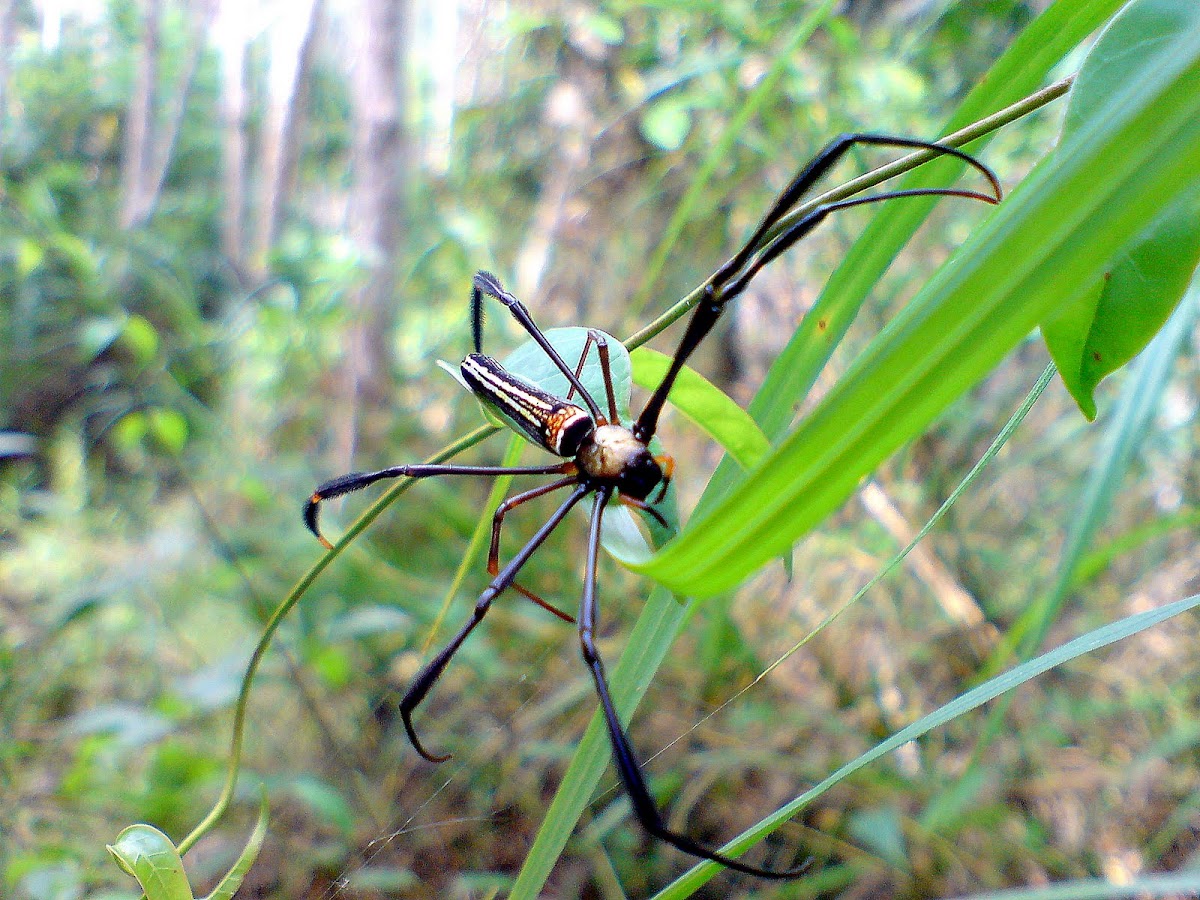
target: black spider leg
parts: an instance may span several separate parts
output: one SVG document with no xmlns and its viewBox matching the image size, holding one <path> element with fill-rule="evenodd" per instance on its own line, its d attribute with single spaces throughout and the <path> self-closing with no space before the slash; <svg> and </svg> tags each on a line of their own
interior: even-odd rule
<svg viewBox="0 0 1200 900">
<path fill-rule="evenodd" d="M 360 490 L 380 480 L 402 477 L 421 478 L 448 475 L 471 475 L 484 476 L 565 474 L 574 472 L 574 463 L 568 462 L 554 465 L 505 467 L 501 466 L 471 466 L 448 464 L 399 465 L 375 471 L 350 473 L 327 481 L 317 487 L 304 507 L 304 520 L 307 527 L 328 550 L 333 545 L 320 533 L 318 519 L 319 505 L 322 501 Z"/>
<path fill-rule="evenodd" d="M 987 166 L 960 150 L 932 142 L 874 134 L 847 134 L 835 138 L 804 167 L 778 197 L 755 231 L 736 254 L 718 269 L 705 286 L 704 295 L 696 307 L 666 375 L 647 403 L 632 430 L 639 440 L 648 441 L 655 434 L 659 416 L 676 378 L 686 361 L 715 325 L 728 302 L 737 297 L 764 266 L 795 244 L 832 212 L 853 206 L 906 196 L 958 196 L 995 204 L 1001 199 L 1001 188 L 995 175 Z M 995 196 L 951 188 L 898 190 L 821 205 L 772 238 L 767 235 L 800 200 L 854 145 L 867 144 L 933 150 L 962 160 L 985 175 L 995 192 Z"/>
<path fill-rule="evenodd" d="M 615 763 L 621 781 L 630 799 L 635 817 L 648 834 L 686 853 L 752 876 L 770 879 L 789 879 L 798 877 L 808 868 L 808 861 L 797 867 L 785 870 L 762 869 L 742 862 L 707 848 L 688 836 L 668 828 L 651 795 L 630 741 L 618 717 L 609 689 L 602 660 L 593 639 L 598 609 L 596 583 L 603 511 L 614 490 L 611 485 L 598 488 L 591 516 L 584 587 L 579 616 L 579 637 L 583 657 L 593 677 L 608 730 Z"/>
<path fill-rule="evenodd" d="M 495 276 L 485 271 L 479 271 L 473 278 L 473 287 L 471 300 L 473 339 L 476 353 L 482 353 L 482 294 L 489 295 L 504 304 L 523 329 L 531 336 L 565 377 L 574 390 L 579 392 L 593 419 L 599 420 L 603 418 L 599 407 L 573 370 L 568 366 L 535 323 L 527 308 L 514 296 L 503 288 Z"/>
<path fill-rule="evenodd" d="M 450 758 L 450 754 L 439 756 L 431 754 L 421 743 L 416 734 L 412 721 L 412 713 L 424 699 L 444 670 L 454 654 L 482 619 L 497 596 L 513 583 L 522 567 L 562 521 L 570 509 L 594 488 L 581 483 L 505 567 L 493 579 L 478 598 L 471 618 L 454 637 L 418 674 L 400 701 L 399 708 L 402 721 L 411 743 L 420 755 L 432 762 L 441 762 Z"/>
</svg>

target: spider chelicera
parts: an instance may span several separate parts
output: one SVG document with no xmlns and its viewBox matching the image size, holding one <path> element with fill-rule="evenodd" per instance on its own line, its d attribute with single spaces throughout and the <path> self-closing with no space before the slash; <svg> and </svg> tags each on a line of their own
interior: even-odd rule
<svg viewBox="0 0 1200 900">
<path fill-rule="evenodd" d="M 785 879 L 800 876 L 808 864 L 781 870 L 753 866 L 706 847 L 688 835 L 668 827 L 649 790 L 638 759 L 617 714 L 594 637 L 598 612 L 596 574 L 604 510 L 613 497 L 665 523 L 653 506 L 664 496 L 673 471 L 673 459 L 650 451 L 661 411 L 684 364 L 716 324 L 729 301 L 737 297 L 761 269 L 792 246 L 834 211 L 881 200 L 924 195 L 957 196 L 997 204 L 1001 198 L 1000 184 L 991 170 L 965 152 L 940 144 L 885 135 L 860 133 L 838 136 L 804 167 L 781 193 L 743 247 L 709 279 L 664 377 L 631 427 L 619 422 L 606 337 L 591 330 L 575 369 L 565 362 L 533 320 L 525 306 L 486 271 L 474 275 L 471 300 L 474 351 L 461 362 L 461 375 L 474 394 L 524 437 L 565 462 L 539 466 L 399 465 L 372 472 L 349 473 L 319 485 L 303 510 L 306 524 L 327 548 L 332 546 L 320 533 L 317 520 L 319 503 L 386 479 L 405 477 L 414 479 L 446 475 L 559 475 L 559 479 L 506 499 L 494 512 L 488 567 L 492 580 L 477 598 L 471 618 L 414 679 L 399 703 L 400 716 L 413 747 L 427 760 L 438 763 L 450 757 L 431 754 L 417 737 L 411 718 L 453 656 L 501 593 L 510 588 L 569 622 L 576 621 L 515 581 L 522 567 L 575 506 L 592 494 L 583 591 L 577 620 L 582 656 L 592 675 L 606 724 L 620 781 L 630 798 L 635 818 L 650 835 L 696 857 L 760 878 Z M 851 147 L 861 144 L 929 150 L 961 159 L 987 177 L 994 194 L 947 188 L 897 190 L 845 199 L 818 206 L 780 230 L 776 228 L 805 195 Z M 500 301 L 571 385 L 566 397 L 558 397 L 514 375 L 482 351 L 482 310 L 485 295 Z M 500 534 L 504 517 L 511 510 L 535 498 L 569 487 L 569 496 L 505 566 L 499 567 Z M 579 378 L 591 347 L 596 347 L 605 386 L 607 415 Z M 572 401 L 576 393 L 584 405 Z"/>
</svg>

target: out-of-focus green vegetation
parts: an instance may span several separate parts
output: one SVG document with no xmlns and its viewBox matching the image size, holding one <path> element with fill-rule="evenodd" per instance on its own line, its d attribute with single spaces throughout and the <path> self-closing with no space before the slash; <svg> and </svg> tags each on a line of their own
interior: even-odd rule
<svg viewBox="0 0 1200 900">
<path fill-rule="evenodd" d="M 184 99 L 153 213 L 125 225 L 122 165 L 146 7 L 119 1 L 64 21 L 56 43 L 33 6 L 14 5 L 0 115 L 0 897 L 138 896 L 103 850 L 127 824 L 146 821 L 179 842 L 209 811 L 225 780 L 234 704 L 248 658 L 274 607 L 323 553 L 301 524 L 300 505 L 319 481 L 347 470 L 422 459 L 482 423 L 476 404 L 435 366 L 468 350 L 467 289 L 476 268 L 498 271 L 545 325 L 586 324 L 627 336 L 703 280 L 741 240 L 791 174 L 835 133 L 859 129 L 931 137 L 1044 5 L 1024 1 L 787 3 L 536 5 L 461 11 L 449 26 L 425 5 L 410 17 L 399 243 L 389 370 L 375 375 L 391 395 L 360 401 L 343 389 L 355 350 L 353 302 L 374 261 L 347 228 L 354 182 L 353 22 L 333 3 L 326 9 L 298 99 L 297 155 L 279 231 L 263 264 L 223 250 L 228 91 L 216 49 L 205 46 L 189 76 L 195 9 L 165 6 L 157 78 L 166 99 Z M 955 488 L 1047 364 L 1044 349 L 1030 341 L 880 469 L 863 494 L 736 592 L 695 606 L 633 719 L 632 736 L 672 824 L 715 844 L 751 825 L 861 753 L 1035 650 L 1196 591 L 1196 366 L 1193 353 L 1100 386 L 1098 424 L 1088 425 L 1058 382 L 907 563 L 766 678 L 709 717 L 874 576 Z M 412 489 L 324 571 L 284 621 L 250 694 L 240 781 L 231 812 L 184 857 L 198 894 L 230 868 L 253 824 L 261 781 L 271 798 L 270 833 L 242 892 L 267 897 L 487 896 L 511 887 L 596 703 L 572 629 L 529 604 L 499 602 L 417 715 L 430 744 L 456 754 L 438 769 L 416 757 L 394 717 L 397 693 L 464 615 L 485 578 L 481 561 L 451 590 L 472 533 L 490 522 L 486 484 L 427 481 Z M 783 887 L 722 873 L 699 896 L 942 896 L 1100 876 L 1117 882 L 1190 865 L 1200 830 L 1195 625 L 1186 615 L 1046 676 L 859 771 L 821 796 L 772 839 L 767 857 L 786 865 L 797 847 L 816 858 L 810 877 Z M 693 365 L 746 404 L 869 216 L 849 211 L 765 272 Z M 544 896 L 645 897 L 692 862 L 644 837 L 609 772 L 553 869 Z M 986 214 L 973 204 L 944 202 L 879 285 L 817 384 L 819 396 Z M 980 152 L 1010 187 L 1050 148 L 1062 116 L 1062 101 L 1003 130 Z M 581 527 L 563 528 L 535 557 L 522 581 L 569 611 L 580 588 Z M 606 559 L 602 568 L 603 650 L 615 662 L 653 584 Z M 661 438 L 678 463 L 678 502 L 688 518 L 720 456 L 693 426 L 668 416 Z M 249 46 L 246 135 L 266 132 L 270 22 Z M 546 514 L 536 503 L 511 516 L 506 552 Z M 365 508 L 358 496 L 323 513 L 334 537 Z M 490 350 L 516 345 L 516 332 L 497 310 L 488 319 Z M 1131 383 L 1162 394 L 1149 412 L 1116 400 Z M 884 160 L 862 152 L 838 169 L 834 182 Z M 453 81 L 433 39 L 452 28 Z M 505 439 L 493 438 L 470 458 L 499 461 Z M 1059 2 L 1104 22 L 1103 2 Z"/>
</svg>

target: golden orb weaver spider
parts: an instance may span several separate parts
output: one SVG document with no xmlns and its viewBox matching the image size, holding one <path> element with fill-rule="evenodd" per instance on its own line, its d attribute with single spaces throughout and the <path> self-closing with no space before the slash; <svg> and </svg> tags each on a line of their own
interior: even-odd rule
<svg viewBox="0 0 1200 900">
<path fill-rule="evenodd" d="M 630 427 L 619 422 L 606 337 L 592 330 L 574 369 L 565 362 L 533 320 L 527 308 L 489 273 L 479 271 L 472 280 L 471 313 L 474 351 L 461 362 L 461 376 L 475 395 L 524 437 L 565 462 L 540 466 L 403 465 L 339 476 L 318 486 L 304 508 L 304 522 L 327 548 L 333 546 L 319 533 L 318 512 L 320 502 L 355 491 L 381 480 L 404 477 L 416 479 L 444 475 L 560 475 L 557 480 L 506 499 L 494 512 L 488 567 L 492 580 L 477 598 L 472 617 L 415 678 L 398 705 L 410 741 L 421 756 L 434 763 L 450 758 L 429 753 L 417 736 L 411 718 L 453 656 L 502 592 L 511 588 L 570 623 L 576 621 L 515 581 L 521 569 L 572 509 L 588 495 L 593 494 L 578 631 L 582 655 L 591 674 L 605 720 L 620 781 L 630 799 L 635 817 L 649 835 L 694 856 L 752 876 L 769 879 L 792 879 L 804 873 L 808 863 L 782 870 L 756 867 L 709 848 L 688 835 L 668 827 L 651 794 L 626 730 L 618 718 L 594 635 L 598 613 L 596 578 L 603 512 L 613 497 L 662 521 L 654 506 L 664 495 L 673 473 L 673 459 L 649 450 L 663 407 L 684 364 L 717 323 L 727 303 L 740 295 L 759 271 L 805 236 L 833 211 L 883 200 L 916 196 L 955 196 L 996 204 L 1002 199 L 996 174 L 969 154 L 944 144 L 879 134 L 859 133 L 837 136 L 798 172 L 739 251 L 710 277 L 663 379 Z M 856 144 L 929 150 L 961 159 L 988 178 L 993 194 L 949 188 L 895 190 L 821 204 L 774 235 L 772 231 L 830 168 Z M 558 397 L 511 373 L 482 350 L 483 304 L 485 295 L 500 301 L 571 385 L 565 397 Z M 505 514 L 527 501 L 570 486 L 570 495 L 502 569 L 499 565 L 500 532 Z M 596 348 L 604 380 L 607 416 L 579 378 L 591 346 Z M 577 392 L 584 405 L 571 401 Z"/>
</svg>

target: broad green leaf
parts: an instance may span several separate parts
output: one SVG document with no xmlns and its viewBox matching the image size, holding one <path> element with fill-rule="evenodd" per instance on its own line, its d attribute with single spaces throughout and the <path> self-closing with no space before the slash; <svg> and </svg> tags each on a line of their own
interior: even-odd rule
<svg viewBox="0 0 1200 900">
<path fill-rule="evenodd" d="M 1062 129 L 1063 139 L 1073 135 L 1102 112 L 1112 97 L 1135 86 L 1143 70 L 1157 66 L 1160 54 L 1171 52 L 1171 35 L 1194 25 L 1197 5 L 1190 0 L 1130 0 L 1109 21 L 1081 65 L 1072 87 Z"/>
<path fill-rule="evenodd" d="M 1200 20 L 1175 32 L 1133 86 L 1114 97 L 1040 165 L 918 295 L 874 341 L 804 423 L 712 510 L 694 517 L 683 534 L 640 569 L 679 593 L 705 597 L 730 588 L 786 548 L 838 506 L 883 459 L 917 435 L 1026 337 L 1035 325 L 1074 303 L 1099 280 L 1118 253 L 1146 229 L 1166 206 L 1200 179 Z"/>
<path fill-rule="evenodd" d="M 1102 379 L 1131 361 L 1158 331 L 1178 303 L 1200 259 L 1200 189 L 1184 192 L 1123 252 L 1082 301 L 1042 326 L 1043 336 L 1067 387 L 1089 421 L 1097 415 L 1093 391 Z"/>
<path fill-rule="evenodd" d="M 518 378 L 556 396 L 566 398 L 570 388 L 567 379 L 536 342 L 529 339 L 501 362 L 505 369 Z M 653 551 L 629 510 L 614 503 L 605 513 L 603 537 L 603 545 L 610 554 L 628 564 L 645 561 Z M 630 355 L 619 340 L 602 332 L 596 332 L 606 339 L 615 400 L 620 421 L 631 422 L 630 404 L 633 380 Z M 567 365 L 576 367 L 588 344 L 589 329 L 578 327 L 548 329 L 544 334 Z M 589 349 L 579 377 L 606 417 L 610 414 L 603 369 L 597 347 L 593 344 Z M 655 546 L 660 545 L 677 530 L 677 517 L 669 495 L 667 501 L 657 506 L 671 527 L 668 531 L 646 518 Z M 499 409 L 481 400 L 481 406 L 489 420 L 509 428 L 521 436 L 526 437 Z M 452 369 L 445 361 L 438 363 L 466 386 L 457 368 Z M 576 394 L 572 401 L 584 405 Z"/>
<path fill-rule="evenodd" d="M 145 824 L 135 824 L 124 829 L 113 844 L 107 846 L 107 850 L 122 870 L 136 878 L 148 900 L 193 900 L 193 895 L 179 853 L 167 836 L 157 829 Z"/>
<path fill-rule="evenodd" d="M 1127 249 L 1123 250 L 1080 303 L 1043 324 L 1043 334 L 1067 387 L 1089 420 L 1095 417 L 1094 389 L 1101 380 L 1136 356 L 1162 325 L 1182 295 L 1200 258 L 1200 190 L 1191 190 L 1176 198 Z M 1200 25 L 1194 0 L 1136 0 L 1112 20 L 1086 58 L 1073 86 L 1063 129 L 1065 140 L 1105 110 L 1114 97 L 1138 85 L 1140 71 L 1157 66 L 1160 53 L 1171 53 L 1171 34 Z"/>
<path fill-rule="evenodd" d="M 727 395 L 690 367 L 684 367 L 670 393 L 669 403 L 720 445 L 744 469 L 750 469 L 760 462 L 770 449 L 769 442 L 752 418 Z M 668 369 L 671 358 L 644 345 L 632 352 L 634 382 L 644 389 L 653 390 L 660 384 Z"/>
</svg>

